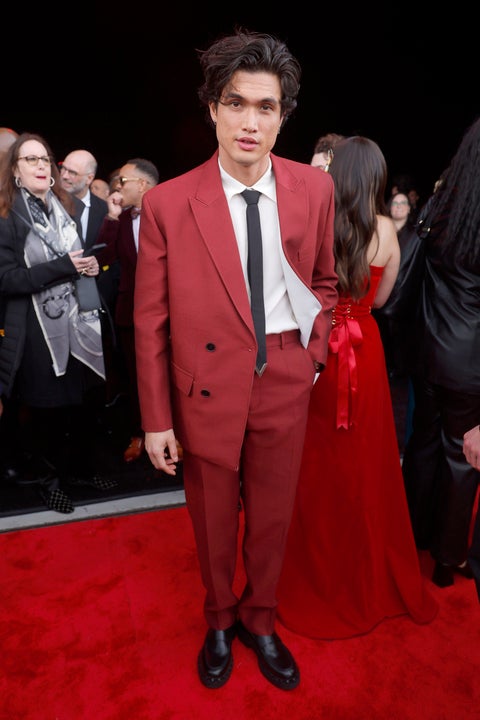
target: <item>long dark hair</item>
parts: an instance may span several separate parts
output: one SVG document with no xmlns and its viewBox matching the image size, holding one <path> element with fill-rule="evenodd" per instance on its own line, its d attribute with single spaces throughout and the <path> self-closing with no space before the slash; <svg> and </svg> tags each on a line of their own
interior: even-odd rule
<svg viewBox="0 0 480 720">
<path fill-rule="evenodd" d="M 73 214 L 75 210 L 75 206 L 74 201 L 70 194 L 62 188 L 61 184 L 60 175 L 53 153 L 49 145 L 44 138 L 37 134 L 25 132 L 21 134 L 5 153 L 0 162 L 0 217 L 6 217 L 9 213 L 18 189 L 15 183 L 14 174 L 14 169 L 17 164 L 21 149 L 24 143 L 31 140 L 37 141 L 45 147 L 47 153 L 51 160 L 51 175 L 55 182 L 51 189 L 63 205 L 69 214 Z"/>
<path fill-rule="evenodd" d="M 448 168 L 442 173 L 438 188 L 431 199 L 431 218 L 439 218 L 448 215 L 446 232 L 442 236 L 442 250 L 444 254 L 473 264 L 480 260 L 480 117 L 467 130 Z"/>
<path fill-rule="evenodd" d="M 367 257 L 367 250 L 377 228 L 377 215 L 389 215 L 384 202 L 387 176 L 387 168 L 383 153 L 375 142 L 363 136 L 353 136 L 338 142 L 334 148 L 330 172 L 334 180 L 335 197 L 334 246 L 339 293 L 350 294 L 354 300 L 358 300 L 365 295 L 369 287 L 370 272 Z"/>
</svg>

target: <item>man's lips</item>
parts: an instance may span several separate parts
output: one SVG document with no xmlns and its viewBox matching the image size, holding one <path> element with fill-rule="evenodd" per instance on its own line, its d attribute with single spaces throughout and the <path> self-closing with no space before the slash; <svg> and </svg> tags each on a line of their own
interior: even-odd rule
<svg viewBox="0 0 480 720">
<path fill-rule="evenodd" d="M 242 137 L 237 139 L 237 142 L 242 149 L 247 150 L 251 150 L 256 148 L 258 144 L 258 142 L 254 139 L 250 137 Z"/>
</svg>

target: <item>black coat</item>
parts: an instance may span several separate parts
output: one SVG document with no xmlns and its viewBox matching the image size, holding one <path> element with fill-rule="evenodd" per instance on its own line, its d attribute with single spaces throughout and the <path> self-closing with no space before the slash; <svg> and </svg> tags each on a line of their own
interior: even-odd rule
<svg viewBox="0 0 480 720">
<path fill-rule="evenodd" d="M 83 202 L 74 195 L 74 200 L 76 208 L 74 218 L 79 228 L 79 232 L 84 248 L 88 251 L 97 241 L 97 237 L 101 227 L 104 218 L 108 211 L 108 203 L 91 192 L 91 202 L 88 220 L 86 237 L 83 238 L 82 230 L 80 220 L 84 207 Z"/>
<path fill-rule="evenodd" d="M 476 261 L 459 260 L 454 257 L 444 257 L 441 253 L 442 241 L 447 230 L 446 216 L 433 222 L 430 234 L 425 241 L 425 272 L 414 336 L 416 352 L 416 372 L 430 382 L 458 392 L 479 394 L 480 390 L 480 291 L 480 263 Z"/>
<path fill-rule="evenodd" d="M 13 208 L 24 220 L 12 211 L 7 218 L 0 218 L 0 302 L 1 324 L 0 361 L 0 392 L 8 398 L 11 394 L 15 379 L 23 357 L 26 335 L 33 324 L 39 327 L 33 307 L 32 295 L 49 287 L 74 278 L 76 272 L 73 263 L 68 254 L 27 268 L 24 255 L 25 242 L 29 230 L 30 220 L 22 199 L 19 195 L 15 200 Z M 38 348 L 40 362 L 40 354 L 47 349 L 45 343 Z"/>
</svg>

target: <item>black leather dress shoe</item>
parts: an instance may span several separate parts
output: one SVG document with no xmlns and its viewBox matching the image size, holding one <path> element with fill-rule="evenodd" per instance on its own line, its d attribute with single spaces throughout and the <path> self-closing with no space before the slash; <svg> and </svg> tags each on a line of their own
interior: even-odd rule
<svg viewBox="0 0 480 720">
<path fill-rule="evenodd" d="M 243 644 L 252 649 L 257 655 L 259 667 L 262 673 L 272 684 L 281 689 L 286 690 L 290 690 L 296 688 L 300 681 L 300 676 L 299 669 L 291 653 L 283 643 L 276 633 L 269 635 L 257 635 L 250 632 L 239 621 L 237 632 L 239 638 Z"/>
<path fill-rule="evenodd" d="M 236 624 L 225 630 L 220 630 L 208 629 L 203 646 L 198 657 L 198 671 L 201 682 L 208 688 L 214 689 L 219 688 L 227 682 L 231 674 L 233 666 L 233 658 L 231 649 L 232 643 L 236 633 Z"/>
</svg>

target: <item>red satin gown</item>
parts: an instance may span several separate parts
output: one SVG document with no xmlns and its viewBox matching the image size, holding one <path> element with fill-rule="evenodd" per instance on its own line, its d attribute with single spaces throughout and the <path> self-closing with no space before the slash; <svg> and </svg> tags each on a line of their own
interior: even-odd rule
<svg viewBox="0 0 480 720">
<path fill-rule="evenodd" d="M 295 506 L 278 593 L 278 618 L 289 629 L 304 636 L 323 639 L 347 638 L 369 632 L 384 619 L 407 614 L 418 624 L 433 621 L 438 609 L 437 602 L 429 592 L 421 573 L 406 500 L 389 386 L 382 344 L 377 325 L 370 310 L 384 268 L 371 266 L 371 285 L 368 293 L 358 304 L 342 297 L 334 313 L 327 366 L 313 387 L 301 470 Z"/>
</svg>

